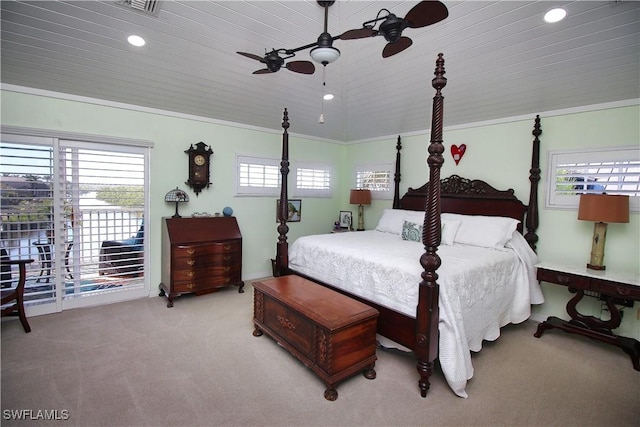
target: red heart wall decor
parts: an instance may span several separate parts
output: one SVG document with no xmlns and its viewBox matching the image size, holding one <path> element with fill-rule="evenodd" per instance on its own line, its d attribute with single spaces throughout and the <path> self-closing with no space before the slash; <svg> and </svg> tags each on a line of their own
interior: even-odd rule
<svg viewBox="0 0 640 427">
<path fill-rule="evenodd" d="M 451 146 L 451 154 L 457 166 L 466 151 L 466 144 L 462 144 L 458 146 L 454 144 L 454 145 Z"/>
</svg>

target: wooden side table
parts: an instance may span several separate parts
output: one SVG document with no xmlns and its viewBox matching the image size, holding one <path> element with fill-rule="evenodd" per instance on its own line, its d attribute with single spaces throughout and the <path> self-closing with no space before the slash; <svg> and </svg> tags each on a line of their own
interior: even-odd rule
<svg viewBox="0 0 640 427">
<path fill-rule="evenodd" d="M 571 320 L 567 321 L 551 316 L 545 322 L 540 323 L 534 336 L 538 338 L 548 329 L 558 328 L 566 332 L 580 335 L 617 346 L 627 353 L 631 358 L 635 370 L 640 371 L 640 342 L 636 339 L 615 335 L 612 330 L 620 326 L 621 320 L 621 312 L 616 308 L 615 303 L 622 303 L 628 306 L 633 306 L 634 302 L 640 300 L 640 277 L 634 275 L 592 270 L 583 267 L 546 263 L 537 264 L 537 280 L 543 281 L 568 287 L 575 295 L 567 304 L 566 308 Z M 576 306 L 585 295 L 585 291 L 599 294 L 606 303 L 611 315 L 610 320 L 605 320 L 592 316 L 579 313 Z"/>
</svg>

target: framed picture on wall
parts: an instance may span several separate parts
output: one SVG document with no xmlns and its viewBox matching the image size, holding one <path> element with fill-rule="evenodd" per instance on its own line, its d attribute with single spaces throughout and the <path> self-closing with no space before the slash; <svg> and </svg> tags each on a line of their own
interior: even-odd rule
<svg viewBox="0 0 640 427">
<path fill-rule="evenodd" d="M 352 229 L 352 212 L 350 211 L 340 211 L 339 222 L 340 228 Z"/>
<path fill-rule="evenodd" d="M 288 215 L 287 222 L 301 222 L 301 199 L 288 199 Z M 276 205 L 276 222 L 279 222 L 278 211 L 280 204 L 280 199 L 278 199 Z"/>
</svg>

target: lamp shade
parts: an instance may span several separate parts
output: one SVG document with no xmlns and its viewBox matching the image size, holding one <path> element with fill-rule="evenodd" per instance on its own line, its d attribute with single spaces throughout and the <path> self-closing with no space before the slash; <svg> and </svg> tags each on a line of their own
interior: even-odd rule
<svg viewBox="0 0 640 427">
<path fill-rule="evenodd" d="M 578 213 L 578 219 L 588 221 L 610 223 L 629 223 L 629 196 L 625 195 L 593 194 L 581 194 L 580 199 Z"/>
<path fill-rule="evenodd" d="M 369 205 L 371 202 L 371 191 L 367 189 L 351 189 L 350 192 L 350 204 L 365 205 Z"/>
</svg>

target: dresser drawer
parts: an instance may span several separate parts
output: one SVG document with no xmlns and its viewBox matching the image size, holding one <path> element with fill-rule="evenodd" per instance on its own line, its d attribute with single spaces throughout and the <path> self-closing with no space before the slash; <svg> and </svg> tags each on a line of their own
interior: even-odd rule
<svg viewBox="0 0 640 427">
<path fill-rule="evenodd" d="M 590 290 L 589 278 L 576 275 L 542 268 L 538 268 L 537 273 L 537 278 L 538 280 L 566 286 L 577 289 Z"/>
<path fill-rule="evenodd" d="M 218 267 L 226 267 L 240 265 L 242 258 L 242 254 L 239 252 L 232 252 L 234 253 L 215 254 L 209 257 L 207 264 L 210 268 L 211 266 Z"/>
<path fill-rule="evenodd" d="M 611 282 L 604 280 L 592 280 L 592 288 L 593 290 L 604 294 L 622 298 L 627 298 L 636 300 L 640 300 L 640 287 L 628 285 L 626 286 L 613 282 Z"/>
<path fill-rule="evenodd" d="M 241 242 L 242 241 L 235 240 L 231 241 L 228 241 L 211 243 L 207 245 L 210 252 L 216 254 L 220 254 L 236 252 L 242 251 L 241 250 L 242 245 Z"/>
<path fill-rule="evenodd" d="M 177 269 L 173 271 L 173 280 L 177 282 L 197 281 L 200 277 L 205 276 L 200 270 L 194 269 L 187 269 L 183 268 L 181 269 Z"/>
<path fill-rule="evenodd" d="M 174 282 L 173 287 L 175 293 L 189 293 L 197 291 L 199 289 L 198 285 L 196 281 L 178 281 Z"/>
<path fill-rule="evenodd" d="M 296 312 L 269 298 L 264 298 L 264 325 L 269 328 L 276 334 L 280 336 L 284 341 L 295 348 L 307 357 L 313 358 L 313 349 L 314 325 L 310 320 Z"/>
</svg>

